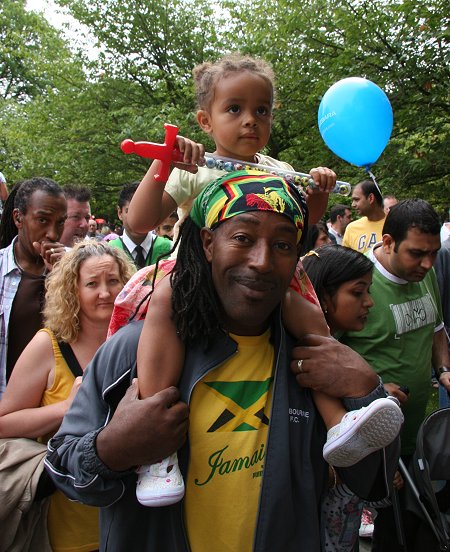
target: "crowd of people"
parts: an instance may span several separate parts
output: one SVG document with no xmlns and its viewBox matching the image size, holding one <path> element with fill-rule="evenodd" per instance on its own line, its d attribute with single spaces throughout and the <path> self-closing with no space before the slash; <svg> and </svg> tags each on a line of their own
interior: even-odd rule
<svg viewBox="0 0 450 552">
<path fill-rule="evenodd" d="M 0 188 L 3 211 L 0 226 L 0 450 L 3 458 L 15 456 L 10 465 L 0 459 L 0 487 L 12 490 L 0 510 L 0 519 L 9 527 L 0 538 L 1 550 L 106 551 L 317 551 L 358 552 L 358 535 L 373 536 L 372 551 L 402 551 L 391 501 L 397 497 L 410 551 L 417 551 L 418 517 L 407 510 L 397 461 L 409 463 L 430 396 L 433 369 L 440 384 L 441 406 L 447 406 L 450 388 L 449 309 L 450 236 L 442 245 L 440 218 L 426 201 L 383 196 L 377 183 L 366 179 L 352 188 L 351 204 L 327 205 L 337 176 L 325 166 L 310 170 L 315 187 L 299 188 L 282 175 L 293 167 L 261 153 L 270 138 L 275 90 L 273 70 L 264 60 L 234 54 L 194 68 L 198 125 L 214 141 L 217 155 L 265 165 L 276 174 L 248 169 L 231 172 L 204 167 L 204 145 L 178 135 L 176 144 L 184 159 L 174 165 L 165 187 L 155 180 L 161 163 L 155 159 L 141 181 L 124 185 L 116 201 L 121 229 L 91 215 L 91 190 L 82 186 L 60 186 L 50 178 L 34 177 L 14 185 L 9 194 L 0 172 Z M 431 530 L 427 547 L 438 551 Z"/>
</svg>

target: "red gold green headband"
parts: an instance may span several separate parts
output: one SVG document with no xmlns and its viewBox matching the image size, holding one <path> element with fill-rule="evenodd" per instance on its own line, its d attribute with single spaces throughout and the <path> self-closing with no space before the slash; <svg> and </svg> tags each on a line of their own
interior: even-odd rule
<svg viewBox="0 0 450 552">
<path fill-rule="evenodd" d="M 297 243 L 299 243 L 303 234 L 306 209 L 306 203 L 297 188 L 282 177 L 251 170 L 228 173 L 212 182 L 199 194 L 194 203 L 190 215 L 192 219 L 199 228 L 206 227 L 213 228 L 234 216 L 251 211 L 270 211 L 284 216 L 291 220 L 297 229 Z"/>
</svg>

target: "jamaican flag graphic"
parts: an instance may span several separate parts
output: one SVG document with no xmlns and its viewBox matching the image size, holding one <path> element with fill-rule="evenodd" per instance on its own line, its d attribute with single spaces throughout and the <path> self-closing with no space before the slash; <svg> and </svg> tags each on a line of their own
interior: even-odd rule
<svg viewBox="0 0 450 552">
<path fill-rule="evenodd" d="M 185 511 L 189 541 L 192 549 L 206 550 L 205 543 L 217 543 L 226 543 L 229 550 L 250 550 L 254 531 L 263 472 L 272 398 L 274 353 L 268 330 L 263 336 L 252 337 L 232 336 L 238 343 L 238 354 L 211 371 L 195 386 L 190 403 L 190 423 L 189 434 L 190 456 L 186 486 Z M 218 544 L 209 549 L 220 550 L 222 546 Z"/>
</svg>

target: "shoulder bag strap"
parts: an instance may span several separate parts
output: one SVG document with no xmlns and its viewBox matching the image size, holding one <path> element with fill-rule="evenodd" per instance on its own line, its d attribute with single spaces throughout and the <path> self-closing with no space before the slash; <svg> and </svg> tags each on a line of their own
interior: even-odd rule
<svg viewBox="0 0 450 552">
<path fill-rule="evenodd" d="M 83 371 L 71 347 L 68 343 L 62 342 L 58 342 L 62 355 L 74 376 L 77 377 L 83 375 Z"/>
</svg>

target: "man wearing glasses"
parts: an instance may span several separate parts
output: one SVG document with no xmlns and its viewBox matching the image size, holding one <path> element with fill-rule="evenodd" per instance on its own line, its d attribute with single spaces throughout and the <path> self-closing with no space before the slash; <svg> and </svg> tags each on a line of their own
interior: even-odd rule
<svg viewBox="0 0 450 552">
<path fill-rule="evenodd" d="M 91 191 L 87 188 L 79 186 L 69 185 L 64 187 L 64 191 L 67 201 L 67 218 L 65 222 L 63 233 L 60 240 L 66 247 L 73 247 L 74 243 L 84 239 L 88 231 L 88 225 L 91 215 L 91 211 L 89 202 L 91 198 Z"/>
</svg>

